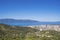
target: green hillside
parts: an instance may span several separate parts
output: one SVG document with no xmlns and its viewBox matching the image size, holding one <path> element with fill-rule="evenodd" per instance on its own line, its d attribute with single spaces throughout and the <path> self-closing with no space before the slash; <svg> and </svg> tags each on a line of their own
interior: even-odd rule
<svg viewBox="0 0 60 40">
<path fill-rule="evenodd" d="M 3 40 L 7 39 L 6 40 L 10 39 L 14 39 L 18 38 L 21 39 L 19 38 L 20 36 L 22 40 L 23 38 L 24 39 L 28 32 L 29 33 L 33 33 L 39 30 L 28 27 L 24 27 L 16 26 L 11 26 L 3 24 L 0 24 L 0 39 Z M 2 38 L 3 39 L 1 39 L 1 38 Z"/>
<path fill-rule="evenodd" d="M 0 40 L 60 40 L 60 32 L 55 31 L 51 30 L 53 31 L 49 30 L 43 31 L 39 31 L 39 30 L 28 27 L 15 26 L 6 25 L 4 24 L 0 24 Z"/>
</svg>

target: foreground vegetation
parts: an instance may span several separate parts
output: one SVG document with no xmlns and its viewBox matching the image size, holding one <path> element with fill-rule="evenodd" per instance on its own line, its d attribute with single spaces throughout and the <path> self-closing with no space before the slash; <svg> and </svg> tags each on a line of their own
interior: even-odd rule
<svg viewBox="0 0 60 40">
<path fill-rule="evenodd" d="M 0 24 L 0 40 L 60 40 L 60 32 L 59 32 L 52 30 L 40 31 L 39 30 L 28 27 L 24 27 L 16 26 L 11 26 L 3 24 Z"/>
</svg>

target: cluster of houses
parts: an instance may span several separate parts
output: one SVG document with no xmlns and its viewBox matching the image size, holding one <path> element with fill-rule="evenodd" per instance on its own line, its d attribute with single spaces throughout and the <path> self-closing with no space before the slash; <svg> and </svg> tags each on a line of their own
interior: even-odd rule
<svg viewBox="0 0 60 40">
<path fill-rule="evenodd" d="M 29 27 L 37 29 L 41 31 L 44 30 L 51 30 L 60 31 L 60 25 L 55 25 L 57 24 L 53 25 L 49 25 L 51 24 L 47 25 L 41 25 L 31 26 L 27 26 Z"/>
</svg>

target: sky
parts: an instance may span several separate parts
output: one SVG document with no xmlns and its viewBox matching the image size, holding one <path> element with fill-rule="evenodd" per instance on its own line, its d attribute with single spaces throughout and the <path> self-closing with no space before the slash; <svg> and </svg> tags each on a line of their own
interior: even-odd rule
<svg viewBox="0 0 60 40">
<path fill-rule="evenodd" d="M 4 18 L 13 19 L 27 19 L 41 21 L 60 21 L 60 0 L 0 0 L 0 19 L 6 19 Z"/>
</svg>

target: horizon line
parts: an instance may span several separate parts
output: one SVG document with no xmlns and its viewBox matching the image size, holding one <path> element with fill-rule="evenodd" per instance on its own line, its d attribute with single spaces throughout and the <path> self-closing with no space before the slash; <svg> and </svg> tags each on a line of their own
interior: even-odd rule
<svg viewBox="0 0 60 40">
<path fill-rule="evenodd" d="M 24 19 L 12 18 L 0 18 L 1 19 L 8 19 L 19 20 L 32 20 L 42 22 L 60 22 L 60 21 L 55 20 L 57 21 L 44 21 L 33 19 Z"/>
</svg>

